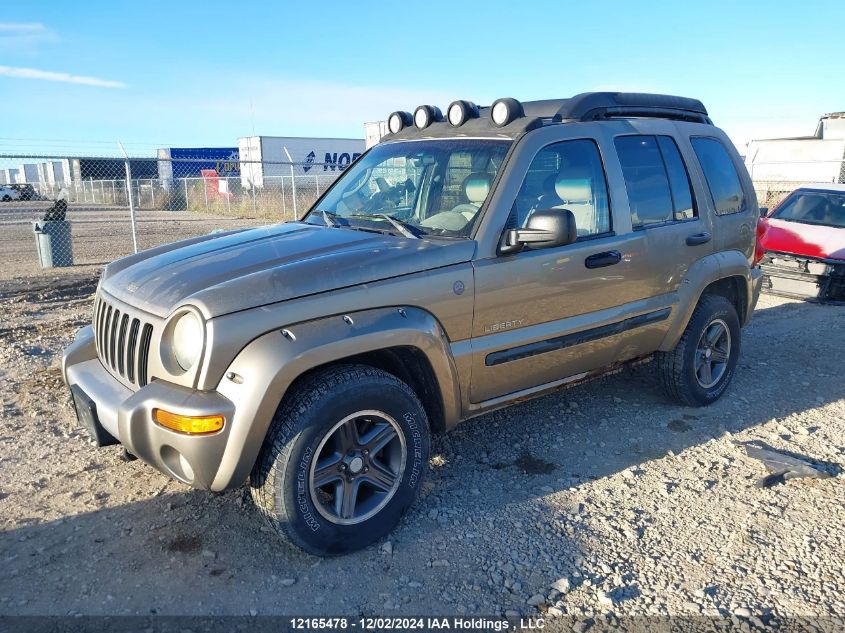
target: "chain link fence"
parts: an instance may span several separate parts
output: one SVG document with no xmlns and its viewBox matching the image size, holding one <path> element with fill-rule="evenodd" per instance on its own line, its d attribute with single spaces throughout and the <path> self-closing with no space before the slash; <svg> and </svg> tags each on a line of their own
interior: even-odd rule
<svg viewBox="0 0 845 633">
<path fill-rule="evenodd" d="M 170 242 L 212 232 L 293 220 L 300 217 L 344 170 L 335 163 L 254 162 L 236 159 L 210 161 L 206 158 L 131 158 L 7 155 L 0 155 L 0 253 L 3 261 L 0 280 L 82 265 L 101 265 L 128 254 Z M 823 183 L 815 178 L 812 160 L 799 163 L 755 164 L 749 166 L 760 206 L 772 208 L 797 187 Z M 801 174 L 801 179 L 771 179 L 772 172 Z M 841 164 L 839 182 L 845 181 L 845 163 Z M 824 173 L 830 173 L 829 161 L 825 161 Z"/>
<path fill-rule="evenodd" d="M 753 181 L 755 192 L 757 196 L 759 206 L 771 209 L 779 204 L 790 193 L 796 189 L 803 186 L 810 186 L 814 184 L 825 184 L 800 181 Z"/>
<path fill-rule="evenodd" d="M 0 251 L 4 260 L 0 279 L 37 274 L 56 268 L 105 263 L 140 250 L 207 233 L 293 220 L 300 217 L 343 171 L 337 164 L 256 162 L 237 160 L 211 162 L 207 159 L 178 159 L 0 155 Z"/>
<path fill-rule="evenodd" d="M 759 206 L 771 209 L 781 202 L 786 196 L 797 188 L 816 185 L 821 186 L 834 183 L 845 183 L 845 160 L 832 160 L 814 161 L 805 160 L 801 161 L 757 162 L 747 165 L 758 200 Z M 824 173 L 828 179 L 818 177 L 820 172 Z"/>
</svg>

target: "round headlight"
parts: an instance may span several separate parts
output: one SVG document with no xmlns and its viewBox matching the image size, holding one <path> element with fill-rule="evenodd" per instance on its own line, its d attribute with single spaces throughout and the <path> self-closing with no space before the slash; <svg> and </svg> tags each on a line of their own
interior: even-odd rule
<svg viewBox="0 0 845 633">
<path fill-rule="evenodd" d="M 478 108 L 473 102 L 462 100 L 451 103 L 447 110 L 447 117 L 451 125 L 455 127 L 461 126 L 470 118 L 474 118 L 478 116 Z"/>
<path fill-rule="evenodd" d="M 515 99 L 511 98 L 503 98 L 494 102 L 491 108 L 491 118 L 494 124 L 499 127 L 503 127 L 519 117 L 523 116 L 523 109 L 521 103 Z"/>
<path fill-rule="evenodd" d="M 199 318 L 192 312 L 183 312 L 176 320 L 172 327 L 171 342 L 172 353 L 179 367 L 186 371 L 195 365 L 201 355 L 203 344 L 203 326 Z"/>
<path fill-rule="evenodd" d="M 397 133 L 406 127 L 412 124 L 412 118 L 409 112 L 398 111 L 391 114 L 388 119 L 388 128 L 391 134 L 395 134 Z"/>
<path fill-rule="evenodd" d="M 442 114 L 438 107 L 427 105 L 422 105 L 415 110 L 413 118 L 417 128 L 422 129 L 428 127 L 431 123 L 442 119 Z"/>
</svg>

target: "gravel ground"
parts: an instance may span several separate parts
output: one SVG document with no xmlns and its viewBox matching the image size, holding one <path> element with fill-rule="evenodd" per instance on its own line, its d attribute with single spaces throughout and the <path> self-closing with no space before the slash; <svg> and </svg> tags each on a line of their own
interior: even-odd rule
<svg viewBox="0 0 845 633">
<path fill-rule="evenodd" d="M 833 472 L 845 461 L 845 388 L 841 360 L 845 309 L 763 297 L 743 340 L 743 353 L 734 383 L 723 400 L 704 410 L 670 405 L 658 390 L 652 366 L 646 365 L 469 421 L 434 442 L 430 474 L 421 499 L 388 540 L 344 558 L 319 560 L 283 545 L 262 523 L 244 488 L 221 495 L 191 490 L 138 461 L 123 462 L 119 448 L 94 449 L 78 428 L 58 368 L 60 351 L 89 319 L 96 270 L 92 267 L 56 275 L 0 282 L 0 406 L 3 410 L 0 437 L 0 613 L 5 614 L 501 614 L 540 614 L 600 619 L 640 614 L 734 615 L 754 625 L 790 616 L 845 616 L 845 498 L 841 478 L 794 480 L 765 490 L 754 486 L 765 470 L 735 443 L 756 441 L 825 461 Z"/>
</svg>

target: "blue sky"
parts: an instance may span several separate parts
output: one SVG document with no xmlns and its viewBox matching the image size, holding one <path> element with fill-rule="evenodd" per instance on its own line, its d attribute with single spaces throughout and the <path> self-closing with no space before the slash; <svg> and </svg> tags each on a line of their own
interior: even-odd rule
<svg viewBox="0 0 845 633">
<path fill-rule="evenodd" d="M 5 3 L 0 15 L 0 151 L 115 153 L 118 139 L 134 154 L 148 153 L 157 146 L 234 146 L 239 135 L 363 136 L 362 122 L 385 118 L 390 111 L 429 102 L 444 107 L 456 97 L 485 104 L 502 95 L 528 99 L 563 97 L 588 90 L 639 90 L 699 97 L 740 147 L 751 138 L 812 133 L 820 113 L 845 109 L 845 39 L 841 35 L 845 6 L 842 1 L 789 3 L 711 1 L 638 4 L 629 2 L 399 2 L 340 2 L 309 0 L 290 2 L 106 2 L 27 1 Z"/>
</svg>

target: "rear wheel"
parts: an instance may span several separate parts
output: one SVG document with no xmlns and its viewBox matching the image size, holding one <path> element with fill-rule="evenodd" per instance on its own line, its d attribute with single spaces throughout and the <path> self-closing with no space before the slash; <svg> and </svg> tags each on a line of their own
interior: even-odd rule
<svg viewBox="0 0 845 633">
<path fill-rule="evenodd" d="M 298 385 L 285 399 L 275 417 L 267 439 L 251 476 L 251 488 L 253 499 L 270 523 L 281 535 L 308 552 L 319 555 L 336 555 L 359 549 L 381 538 L 392 530 L 417 496 L 427 464 L 430 442 L 427 418 L 423 407 L 410 387 L 391 374 L 366 366 L 348 364 L 317 373 Z"/>
<path fill-rule="evenodd" d="M 740 352 L 741 332 L 738 315 L 732 303 L 722 296 L 706 295 L 701 298 L 683 335 L 673 351 L 661 353 L 658 359 L 658 369 L 666 394 L 683 404 L 691 406 L 704 406 L 717 400 L 725 391 L 733 377 Z"/>
</svg>

